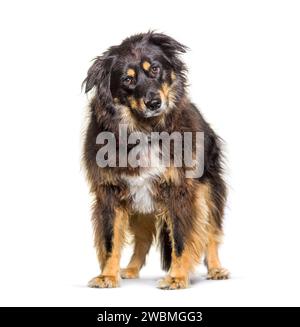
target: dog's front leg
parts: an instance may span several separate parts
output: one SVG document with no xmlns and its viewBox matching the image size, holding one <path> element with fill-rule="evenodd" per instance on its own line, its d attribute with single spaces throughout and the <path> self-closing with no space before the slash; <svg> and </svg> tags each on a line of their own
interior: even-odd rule
<svg viewBox="0 0 300 327">
<path fill-rule="evenodd" d="M 207 234 L 208 218 L 206 205 L 203 201 L 203 195 L 199 190 L 199 186 L 195 183 L 191 182 L 177 186 L 170 186 L 165 197 L 165 203 L 167 207 L 165 221 L 164 241 L 161 245 L 165 250 L 163 259 L 166 264 L 164 268 L 168 269 L 168 275 L 158 283 L 158 287 L 162 289 L 180 289 L 189 287 L 189 275 L 200 261 L 207 243 Z"/>
<path fill-rule="evenodd" d="M 101 198 L 98 198 L 94 208 L 93 218 L 95 237 L 95 245 L 101 270 L 101 274 L 90 281 L 88 285 L 89 287 L 100 288 L 107 288 L 118 287 L 119 281 L 121 251 L 124 241 L 124 236 L 128 220 L 127 212 L 116 204 L 115 199 L 107 197 L 107 193 L 103 193 Z"/>
<path fill-rule="evenodd" d="M 189 273 L 192 266 L 191 253 L 189 253 L 186 238 L 189 235 L 185 235 L 184 230 L 178 226 L 179 222 L 178 221 L 179 217 L 177 215 L 173 216 L 168 216 L 167 221 L 169 236 L 169 244 L 171 245 L 171 249 L 170 258 L 171 262 L 169 270 L 167 275 L 164 279 L 160 280 L 158 284 L 158 288 L 168 290 L 183 289 L 189 287 Z"/>
<path fill-rule="evenodd" d="M 176 255 L 175 251 L 172 251 L 172 260 L 170 270 L 167 276 L 161 280 L 160 280 L 158 284 L 158 288 L 163 289 L 169 290 L 182 289 L 189 287 L 189 275 L 191 262 L 190 257 L 187 251 L 185 251 L 180 255 Z"/>
<path fill-rule="evenodd" d="M 166 198 L 166 211 L 167 213 L 165 218 L 167 238 L 169 239 L 164 246 L 170 246 L 170 251 L 169 258 L 163 258 L 170 263 L 168 274 L 165 278 L 159 281 L 158 287 L 162 289 L 178 289 L 187 288 L 189 285 L 189 273 L 193 264 L 190 251 L 191 250 L 191 246 L 190 242 L 192 241 L 191 234 L 193 230 L 193 225 L 195 222 L 193 209 L 193 205 L 190 201 L 187 188 L 183 186 L 171 187 L 168 191 Z"/>
</svg>

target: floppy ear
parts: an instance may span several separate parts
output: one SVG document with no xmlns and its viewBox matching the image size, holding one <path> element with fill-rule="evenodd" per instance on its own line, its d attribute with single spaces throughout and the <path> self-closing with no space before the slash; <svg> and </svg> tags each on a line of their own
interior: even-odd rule
<svg viewBox="0 0 300 327">
<path fill-rule="evenodd" d="M 103 56 L 95 57 L 94 62 L 88 71 L 87 76 L 82 85 L 86 84 L 85 85 L 85 93 L 89 93 L 95 86 L 97 91 L 97 95 L 102 103 L 107 104 L 112 98 L 110 87 L 111 70 L 114 59 L 114 57 L 109 55 L 105 53 Z"/>
<path fill-rule="evenodd" d="M 150 38 L 150 42 L 162 48 L 163 51 L 168 55 L 175 55 L 181 53 L 185 53 L 188 48 L 174 39 L 164 34 L 160 33 L 151 33 Z"/>
<path fill-rule="evenodd" d="M 177 57 L 181 53 L 185 53 L 188 49 L 189 48 L 174 39 L 164 34 L 160 33 L 151 33 L 149 39 L 150 42 L 155 45 L 160 47 L 165 54 L 166 58 L 175 69 L 175 70 L 179 71 L 181 70 L 185 70 L 185 67 L 181 60 Z"/>
</svg>

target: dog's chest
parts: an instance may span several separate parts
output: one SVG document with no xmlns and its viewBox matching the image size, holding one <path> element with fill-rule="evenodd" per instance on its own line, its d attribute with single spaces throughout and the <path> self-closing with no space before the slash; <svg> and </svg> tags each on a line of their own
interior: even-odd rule
<svg viewBox="0 0 300 327">
<path fill-rule="evenodd" d="M 159 159 L 160 153 L 159 147 L 151 147 L 151 151 L 150 151 L 148 145 L 141 153 L 141 158 L 143 161 L 143 166 L 140 167 L 140 174 L 135 176 L 123 175 L 123 179 L 126 183 L 128 187 L 129 191 L 129 196 L 131 200 L 132 206 L 133 211 L 144 213 L 152 213 L 155 209 L 155 205 L 153 197 L 153 189 L 154 185 L 153 184 L 154 180 L 159 179 L 165 170 L 165 166 L 161 163 Z M 145 162 L 146 164 L 148 160 L 148 164 L 145 168 Z M 151 153 L 151 160 L 150 158 L 150 154 Z"/>
</svg>

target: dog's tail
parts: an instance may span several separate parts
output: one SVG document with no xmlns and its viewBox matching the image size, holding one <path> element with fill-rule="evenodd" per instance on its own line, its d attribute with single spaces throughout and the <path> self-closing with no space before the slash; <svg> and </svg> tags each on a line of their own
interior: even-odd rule
<svg viewBox="0 0 300 327">
<path fill-rule="evenodd" d="M 159 231 L 158 241 L 160 249 L 161 257 L 161 265 L 163 270 L 168 271 L 170 267 L 171 263 L 172 247 L 171 240 L 169 234 L 167 223 L 164 221 L 162 221 L 161 224 Z"/>
</svg>

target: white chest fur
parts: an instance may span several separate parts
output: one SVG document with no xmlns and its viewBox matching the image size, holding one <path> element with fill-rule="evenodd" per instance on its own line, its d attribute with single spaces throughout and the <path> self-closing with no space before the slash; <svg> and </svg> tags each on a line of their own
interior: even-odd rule
<svg viewBox="0 0 300 327">
<path fill-rule="evenodd" d="M 144 213 L 150 213 L 154 211 L 155 207 L 153 199 L 153 181 L 159 177 L 165 170 L 165 166 L 160 162 L 159 157 L 159 148 L 151 148 L 151 159 L 150 161 L 148 145 L 145 149 L 145 151 L 142 155 L 144 161 L 147 156 L 149 159 L 149 165 L 146 167 L 140 167 L 140 175 L 133 176 L 123 175 L 123 178 L 126 182 L 128 186 L 131 200 L 132 200 L 132 209 L 137 212 Z"/>
</svg>

